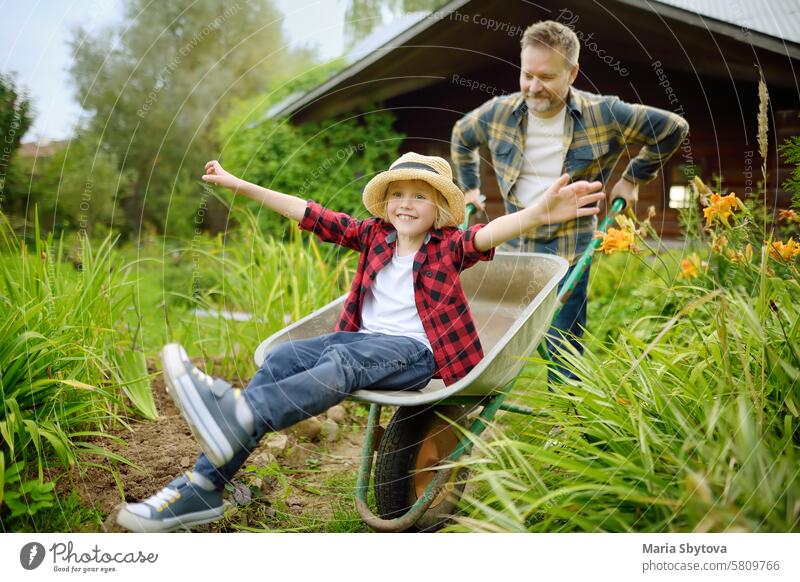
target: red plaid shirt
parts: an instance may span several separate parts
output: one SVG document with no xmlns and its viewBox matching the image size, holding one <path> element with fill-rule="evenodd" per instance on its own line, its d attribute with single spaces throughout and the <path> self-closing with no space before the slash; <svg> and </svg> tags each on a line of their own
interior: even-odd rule
<svg viewBox="0 0 800 582">
<path fill-rule="evenodd" d="M 493 248 L 485 252 L 478 252 L 474 246 L 474 234 L 485 225 L 475 225 L 464 231 L 454 226 L 430 230 L 422 247 L 415 256 L 413 266 L 415 300 L 422 325 L 431 344 L 437 369 L 435 375 L 447 384 L 452 384 L 467 374 L 483 357 L 483 352 L 473 320 L 459 277 L 461 271 L 474 265 L 480 260 L 491 260 L 495 254 Z M 378 271 L 391 261 L 396 241 L 396 231 L 392 225 L 377 218 L 357 220 L 344 213 L 333 211 L 309 200 L 303 218 L 299 224 L 300 229 L 314 232 L 322 241 L 335 243 L 360 252 L 358 267 L 335 331 L 359 331 L 361 327 L 361 314 L 365 293 L 375 281 Z"/>
</svg>

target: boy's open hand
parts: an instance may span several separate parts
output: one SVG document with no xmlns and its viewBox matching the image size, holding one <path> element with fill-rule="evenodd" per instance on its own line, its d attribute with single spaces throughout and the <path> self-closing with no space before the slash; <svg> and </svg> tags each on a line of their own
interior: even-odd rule
<svg viewBox="0 0 800 582">
<path fill-rule="evenodd" d="M 578 217 L 593 215 L 600 211 L 599 207 L 586 206 L 604 199 L 606 195 L 603 191 L 598 192 L 602 186 L 601 181 L 590 182 L 583 180 L 567 185 L 569 181 L 569 174 L 564 174 L 556 180 L 544 194 L 539 202 L 540 208 L 538 213 L 546 223 L 558 223 L 574 219 Z"/>
<path fill-rule="evenodd" d="M 240 180 L 225 170 L 217 160 L 213 160 L 206 163 L 205 168 L 205 174 L 201 177 L 204 181 L 233 190 L 235 190 L 239 184 Z"/>
</svg>

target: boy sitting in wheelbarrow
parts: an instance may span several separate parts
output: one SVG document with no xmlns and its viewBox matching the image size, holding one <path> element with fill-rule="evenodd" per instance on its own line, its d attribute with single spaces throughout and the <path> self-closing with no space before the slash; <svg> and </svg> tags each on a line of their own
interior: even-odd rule
<svg viewBox="0 0 800 582">
<path fill-rule="evenodd" d="M 465 210 L 464 195 L 453 181 L 450 166 L 443 158 L 407 153 L 368 182 L 362 200 L 373 218 L 358 220 L 308 201 L 249 183 L 226 172 L 216 160 L 206 163 L 203 180 L 247 195 L 316 234 L 319 238 L 360 252 L 358 268 L 335 331 L 316 338 L 285 342 L 270 352 L 244 391 L 220 379 L 212 379 L 192 364 L 182 346 L 173 343 L 164 347 L 162 354 L 166 386 L 203 450 L 193 470 L 179 476 L 156 494 L 141 502 L 123 506 L 117 518 L 119 524 L 132 531 L 155 532 L 191 527 L 220 519 L 224 513 L 223 490 L 267 432 L 282 430 L 330 408 L 358 389 L 418 390 L 435 377 L 450 385 L 467 374 L 484 355 L 458 273 L 481 260 L 491 260 L 496 246 L 542 224 L 554 223 L 598 213 L 595 203 L 606 195 L 597 191 L 602 183 L 581 181 L 568 185 L 568 174 L 558 179 L 534 206 L 461 231 Z"/>
</svg>

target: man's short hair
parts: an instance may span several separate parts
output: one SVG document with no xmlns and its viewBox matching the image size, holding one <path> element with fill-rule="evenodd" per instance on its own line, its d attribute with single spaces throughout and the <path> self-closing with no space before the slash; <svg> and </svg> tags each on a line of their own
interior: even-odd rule
<svg viewBox="0 0 800 582">
<path fill-rule="evenodd" d="M 534 23 L 526 29 L 521 40 L 522 49 L 531 46 L 548 48 L 560 54 L 571 67 L 578 63 L 580 45 L 576 34 L 572 29 L 556 21 L 548 20 Z"/>
</svg>

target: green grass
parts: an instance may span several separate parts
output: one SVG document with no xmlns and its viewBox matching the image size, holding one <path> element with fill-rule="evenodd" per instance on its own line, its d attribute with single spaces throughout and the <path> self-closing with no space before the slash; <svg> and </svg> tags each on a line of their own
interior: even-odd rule
<svg viewBox="0 0 800 582">
<path fill-rule="evenodd" d="M 471 461 L 475 484 L 456 530 L 525 531 L 797 531 L 800 508 L 798 481 L 800 344 L 800 277 L 795 266 L 759 258 L 742 265 L 697 244 L 692 248 L 712 263 L 710 269 L 692 282 L 676 278 L 679 259 L 691 252 L 598 257 L 592 268 L 586 355 L 566 354 L 566 360 L 584 381 L 548 392 L 544 364 L 532 358 L 516 383 L 513 399 L 542 412 L 537 417 L 500 414 L 492 439 L 477 442 Z M 199 238 L 184 244 L 117 247 L 111 238 L 81 248 L 82 271 L 72 266 L 76 256 L 63 241 L 39 239 L 26 246 L 5 228 L 0 255 L 0 375 L 3 403 L 0 420 L 0 523 L 6 531 L 79 531 L 99 528 L 99 515 L 74 496 L 59 500 L 43 477 L 43 466 L 84 464 L 85 453 L 105 453 L 88 439 L 105 438 L 110 427 L 153 414 L 143 358 L 154 358 L 165 342 L 183 343 L 191 356 L 206 356 L 210 374 L 246 381 L 255 370 L 251 353 L 263 338 L 345 292 L 356 258 L 296 236 L 284 243 L 263 237 L 248 216 L 241 231 L 226 238 Z M 207 531 L 367 531 L 353 508 L 354 473 L 325 473 L 323 457 L 298 471 L 275 466 L 241 473 L 255 498 Z M 327 499 L 326 512 L 296 512 L 286 504 L 296 489 Z M 194 316 L 194 309 L 246 311 L 255 317 L 245 322 Z M 747 239 L 743 221 L 727 233 L 731 244 L 741 248 Z M 267 498 L 259 495 L 255 479 L 270 477 L 277 483 Z M 544 448 L 549 430 L 560 425 L 559 446 Z M 113 457 L 105 468 L 126 462 Z"/>
<path fill-rule="evenodd" d="M 264 468 L 246 464 L 239 476 L 239 481 L 250 489 L 252 499 L 248 505 L 234 506 L 226 515 L 225 519 L 208 527 L 208 531 L 220 532 L 235 531 L 260 532 L 312 532 L 353 533 L 370 531 L 357 514 L 354 504 L 355 475 L 351 472 L 334 472 L 322 469 L 312 462 L 306 464 L 313 468 L 302 470 L 283 469 L 278 462 Z M 311 511 L 306 507 L 299 513 L 288 505 L 298 492 L 303 492 L 302 500 L 318 509 Z M 275 484 L 267 496 L 262 493 L 259 486 L 265 479 L 273 479 Z M 312 497 L 317 495 L 319 503 Z"/>
<path fill-rule="evenodd" d="M 135 338 L 121 325 L 123 312 L 130 300 L 130 284 L 126 264 L 112 261 L 114 241 L 108 237 L 95 247 L 84 240 L 79 257 L 83 268 L 79 271 L 67 260 L 64 240 L 41 239 L 37 228 L 33 248 L 29 247 L 15 235 L 4 218 L 0 215 L 0 330 L 0 436 L 0 516 L 5 526 L 9 520 L 54 506 L 53 483 L 44 480 L 43 467 L 51 461 L 67 468 L 79 462 L 85 453 L 94 453 L 121 462 L 125 461 L 91 442 L 94 437 L 107 437 L 107 428 L 133 413 L 153 418 L 154 408 L 142 359 L 138 358 Z"/>
<path fill-rule="evenodd" d="M 543 413 L 541 417 L 500 416 L 494 438 L 478 441 L 470 462 L 478 492 L 463 501 L 465 516 L 453 530 L 561 532 L 570 531 L 656 532 L 669 531 L 800 531 L 800 353 L 800 276 L 796 264 L 768 259 L 766 251 L 745 262 L 706 249 L 702 256 L 710 262 L 708 269 L 691 281 L 676 278 L 678 256 L 597 258 L 593 270 L 589 330 L 584 339 L 585 355 L 565 354 L 568 365 L 582 380 L 547 390 L 542 361 L 532 360 L 516 383 L 514 398 Z M 730 247 L 743 249 L 748 240 L 746 213 L 726 232 Z M 551 447 L 544 446 L 554 425 L 563 429 Z"/>
<path fill-rule="evenodd" d="M 155 357 L 166 342 L 181 342 L 192 357 L 205 356 L 209 373 L 244 382 L 256 371 L 251 354 L 262 339 L 341 294 L 353 268 L 353 257 L 320 250 L 315 242 L 304 243 L 298 233 L 287 245 L 262 236 L 251 216 L 246 215 L 245 227 L 227 239 L 199 237 L 176 248 L 121 246 L 111 237 L 99 242 L 43 239 L 38 230 L 28 243 L 17 237 L 6 221 L 0 223 L 0 438 L 0 521 L 5 529 L 16 529 L 24 515 L 30 518 L 56 505 L 53 484 L 44 479 L 43 466 L 54 463 L 65 469 L 85 463 L 86 453 L 99 454 L 112 461 L 99 465 L 109 470 L 126 460 L 93 443 L 109 437 L 108 430 L 135 417 L 156 418 L 146 359 Z M 196 307 L 215 312 L 239 310 L 254 314 L 246 323 L 194 315 Z"/>
<path fill-rule="evenodd" d="M 65 496 L 56 497 L 53 506 L 39 511 L 33 516 L 26 514 L 14 519 L 13 528 L 4 531 L 19 533 L 50 532 L 91 533 L 103 531 L 103 516 L 97 509 L 86 506 L 75 490 Z"/>
</svg>

